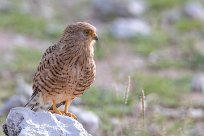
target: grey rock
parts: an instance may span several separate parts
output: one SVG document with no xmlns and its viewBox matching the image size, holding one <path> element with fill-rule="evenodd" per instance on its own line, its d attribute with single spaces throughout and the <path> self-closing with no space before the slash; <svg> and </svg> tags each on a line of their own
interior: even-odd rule
<svg viewBox="0 0 204 136">
<path fill-rule="evenodd" d="M 31 14 L 36 16 L 40 16 L 45 18 L 48 19 L 52 19 L 54 16 L 55 15 L 54 8 L 53 0 L 42 0 L 44 1 L 38 0 L 28 0 L 26 1 L 25 1 L 21 3 L 21 7 L 20 8 L 21 12 Z"/>
<path fill-rule="evenodd" d="M 111 30 L 113 35 L 118 38 L 129 38 L 140 35 L 147 36 L 151 34 L 151 30 L 149 25 L 144 21 L 138 19 L 126 18 L 120 18 L 116 20 L 115 20 L 112 25 L 112 30 Z"/>
<path fill-rule="evenodd" d="M 0 116 L 2 116 L 4 114 L 8 114 L 10 110 L 11 109 L 15 107 L 22 106 L 26 103 L 27 99 L 24 98 L 26 97 L 16 95 L 11 97 L 4 103 L 4 104 L 0 109 Z"/>
<path fill-rule="evenodd" d="M 181 13 L 179 9 L 172 9 L 170 10 L 169 10 L 165 12 L 162 13 L 162 23 L 165 25 L 171 24 L 176 22 L 176 21 L 180 20 L 181 16 Z"/>
<path fill-rule="evenodd" d="M 32 86 L 26 83 L 25 82 L 22 78 L 22 77 L 19 76 L 17 81 L 16 94 L 17 95 L 12 96 L 6 100 L 2 107 L 0 107 L 0 116 L 4 114 L 8 114 L 10 110 L 11 109 L 15 107 L 19 107 L 24 106 L 29 99 L 32 94 L 33 90 L 32 92 Z"/>
<path fill-rule="evenodd" d="M 92 134 L 96 135 L 98 131 L 99 127 L 100 121 L 99 117 L 95 114 L 93 112 L 84 110 L 80 108 L 74 107 L 76 106 L 71 106 L 69 109 L 69 111 L 73 113 L 77 116 L 77 120 L 82 123 L 82 124 L 87 131 L 91 134 Z M 62 107 L 58 107 L 62 110 L 64 110 L 64 106 L 60 106 Z"/>
<path fill-rule="evenodd" d="M 204 7 L 201 2 L 196 1 L 192 1 L 192 2 L 187 3 L 184 8 L 185 13 L 189 16 L 195 19 L 202 21 L 204 21 Z"/>
<path fill-rule="evenodd" d="M 189 114 L 188 110 L 187 112 L 186 109 L 182 108 L 168 108 L 160 106 L 157 106 L 155 109 L 155 114 L 157 114 L 170 118 L 174 119 L 177 118 L 186 117 L 188 114 L 189 116 Z"/>
<path fill-rule="evenodd" d="M 199 119 L 203 118 L 204 113 L 202 109 L 200 108 L 191 108 L 189 111 L 190 116 L 194 119 Z"/>
<path fill-rule="evenodd" d="M 1 0 L 0 3 L 0 11 L 7 11 L 11 9 L 12 7 L 12 5 L 10 1 L 6 0 Z"/>
<path fill-rule="evenodd" d="M 107 20 L 109 16 L 110 18 L 117 17 L 133 17 L 142 15 L 145 12 L 146 8 L 146 3 L 145 5 L 144 1 L 138 0 L 120 0 L 116 1 L 104 0 L 94 0 L 94 8 L 97 14 L 96 14 L 99 19 L 106 20 Z"/>
<path fill-rule="evenodd" d="M 83 102 L 80 97 L 78 97 L 73 100 L 75 101 L 72 101 L 72 105 L 78 105 L 83 104 Z"/>
<path fill-rule="evenodd" d="M 204 93 L 204 75 L 196 75 L 193 79 L 191 84 L 192 88 L 192 92 L 200 92 Z"/>
<path fill-rule="evenodd" d="M 130 0 L 132 1 L 128 2 L 128 7 L 127 5 L 128 10 L 132 15 L 137 16 L 141 15 L 145 12 L 146 8 L 146 3 L 145 5 L 144 1 L 140 0 Z"/>
<path fill-rule="evenodd" d="M 28 100 L 32 94 L 33 90 L 32 91 L 32 86 L 31 85 L 26 83 L 23 79 L 22 77 L 18 77 L 17 83 L 16 92 L 17 95 L 21 95 L 27 98 Z"/>
<path fill-rule="evenodd" d="M 76 107 L 72 107 L 71 106 L 70 111 L 77 115 L 79 122 L 81 122 L 86 130 L 90 133 L 92 134 L 96 134 L 98 132 L 100 121 L 97 115 L 90 111 L 86 111 L 82 109 Z"/>
<path fill-rule="evenodd" d="M 48 112 L 34 112 L 26 108 L 22 108 L 18 107 L 11 110 L 6 120 L 6 123 L 3 127 L 5 133 L 10 136 L 18 136 L 16 135 L 23 136 L 91 136 L 87 132 L 79 122 L 73 119 L 68 117 L 62 116 L 56 114 L 52 114 Z"/>
</svg>

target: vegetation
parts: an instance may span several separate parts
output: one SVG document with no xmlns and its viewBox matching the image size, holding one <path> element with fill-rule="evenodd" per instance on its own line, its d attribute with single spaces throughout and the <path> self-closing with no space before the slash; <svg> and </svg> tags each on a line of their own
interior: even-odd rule
<svg viewBox="0 0 204 136">
<path fill-rule="evenodd" d="M 149 10 L 144 16 L 150 23 L 152 27 L 152 35 L 148 36 L 138 36 L 128 39 L 118 39 L 112 36 L 109 31 L 102 32 L 98 43 L 96 43 L 95 55 L 98 62 L 109 61 L 115 54 L 119 46 L 123 49 L 129 49 L 132 54 L 141 58 L 146 65 L 140 69 L 136 69 L 126 73 L 131 74 L 131 87 L 128 99 L 127 104 L 124 103 L 124 99 L 125 91 L 119 92 L 113 89 L 101 88 L 94 86 L 89 89 L 81 98 L 83 103 L 81 106 L 86 109 L 95 112 L 99 117 L 101 121 L 101 130 L 103 135 L 125 135 L 130 136 L 134 135 L 151 136 L 150 131 L 145 131 L 147 126 L 156 126 L 159 134 L 171 136 L 177 135 L 182 136 L 190 134 L 182 130 L 192 130 L 197 122 L 189 116 L 185 116 L 181 118 L 171 118 L 155 113 L 145 114 L 145 119 L 143 120 L 141 115 L 141 111 L 136 108 L 140 106 L 141 94 L 141 90 L 144 89 L 146 98 L 147 97 L 155 94 L 158 98 L 155 103 L 150 103 L 150 107 L 157 105 L 170 108 L 176 108 L 184 106 L 182 102 L 185 95 L 189 94 L 191 88 L 190 83 L 194 72 L 198 72 L 204 70 L 204 56 L 203 47 L 196 45 L 200 42 L 203 42 L 202 38 L 204 31 L 203 22 L 190 18 L 182 13 L 180 18 L 173 21 L 166 25 L 162 22 L 165 18 L 163 13 L 176 8 L 180 9 L 185 4 L 186 0 L 148 0 Z M 8 51 L 13 55 L 9 61 L 3 58 L 9 52 L 2 52 L 0 68 L 0 92 L 5 92 L 0 94 L 0 105 L 15 92 L 17 75 L 22 75 L 28 83 L 32 83 L 32 77 L 41 58 L 43 52 L 35 48 L 23 47 L 15 47 Z M 49 31 L 49 27 L 52 23 L 43 18 L 20 12 L 20 10 L 16 9 L 14 11 L 0 12 L 1 19 L 0 24 L 0 30 L 5 30 L 45 40 L 53 40 L 60 36 L 64 27 L 60 28 L 65 22 L 58 22 L 61 18 L 57 17 L 52 20 L 59 28 L 54 31 Z M 118 76 L 112 77 L 121 83 L 125 84 L 126 80 L 117 77 L 121 76 L 121 69 L 116 66 L 111 69 Z M 168 73 L 168 69 L 174 71 L 178 76 L 168 76 L 168 74 L 161 74 L 161 71 Z M 4 122 L 6 116 L 0 116 L 0 125 Z M 187 71 L 187 74 L 182 74 L 181 71 Z M 80 9 L 80 5 L 77 5 L 77 9 Z M 126 66 L 123 67 L 126 71 Z M 7 75 L 5 77 L 5 70 Z M 116 125 L 114 124 L 116 119 Z M 144 120 L 144 126 L 142 125 Z"/>
</svg>

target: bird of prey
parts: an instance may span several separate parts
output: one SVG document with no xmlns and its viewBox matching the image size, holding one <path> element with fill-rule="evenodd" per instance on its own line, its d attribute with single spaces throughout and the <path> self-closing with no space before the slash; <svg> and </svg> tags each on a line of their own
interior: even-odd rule
<svg viewBox="0 0 204 136">
<path fill-rule="evenodd" d="M 76 119 L 76 116 L 68 111 L 68 107 L 75 97 L 82 95 L 86 89 L 90 87 L 93 82 L 95 78 L 96 70 L 94 59 L 94 43 L 98 38 L 96 32 L 96 28 L 92 25 L 88 23 L 84 22 L 76 22 L 68 25 L 63 34 L 61 38 L 57 43 L 47 49 L 43 55 L 40 63 L 34 76 L 33 83 L 33 93 L 29 101 L 25 106 L 29 108 L 34 111 L 47 110 L 52 109 L 51 112 L 56 113 L 62 115 L 67 115 L 72 117 Z M 61 103 L 64 102 L 65 106 L 64 111 L 57 110 L 57 104 Z"/>
</svg>

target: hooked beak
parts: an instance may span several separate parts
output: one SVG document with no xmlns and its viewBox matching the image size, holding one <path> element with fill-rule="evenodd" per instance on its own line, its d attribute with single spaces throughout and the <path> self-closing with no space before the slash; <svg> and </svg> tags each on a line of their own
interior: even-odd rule
<svg viewBox="0 0 204 136">
<path fill-rule="evenodd" d="M 95 32 L 92 36 L 94 41 L 95 39 L 97 42 L 98 38 L 98 37 L 96 33 Z"/>
<path fill-rule="evenodd" d="M 97 41 L 98 41 L 98 39 L 97 35 L 92 38 Z"/>
</svg>

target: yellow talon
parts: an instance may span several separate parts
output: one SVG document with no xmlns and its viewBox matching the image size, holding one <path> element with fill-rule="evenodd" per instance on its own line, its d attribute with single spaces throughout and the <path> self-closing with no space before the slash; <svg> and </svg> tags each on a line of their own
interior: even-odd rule
<svg viewBox="0 0 204 136">
<path fill-rule="evenodd" d="M 51 101 L 53 102 L 53 110 L 49 110 L 49 112 L 54 113 L 61 115 L 62 115 L 62 112 L 59 111 L 56 106 L 56 101 L 55 100 Z"/>
<path fill-rule="evenodd" d="M 75 119 L 77 119 L 77 116 L 70 112 L 68 112 L 68 108 L 69 104 L 68 100 L 65 101 L 65 106 L 64 111 L 60 111 L 63 115 L 71 117 Z"/>
</svg>

